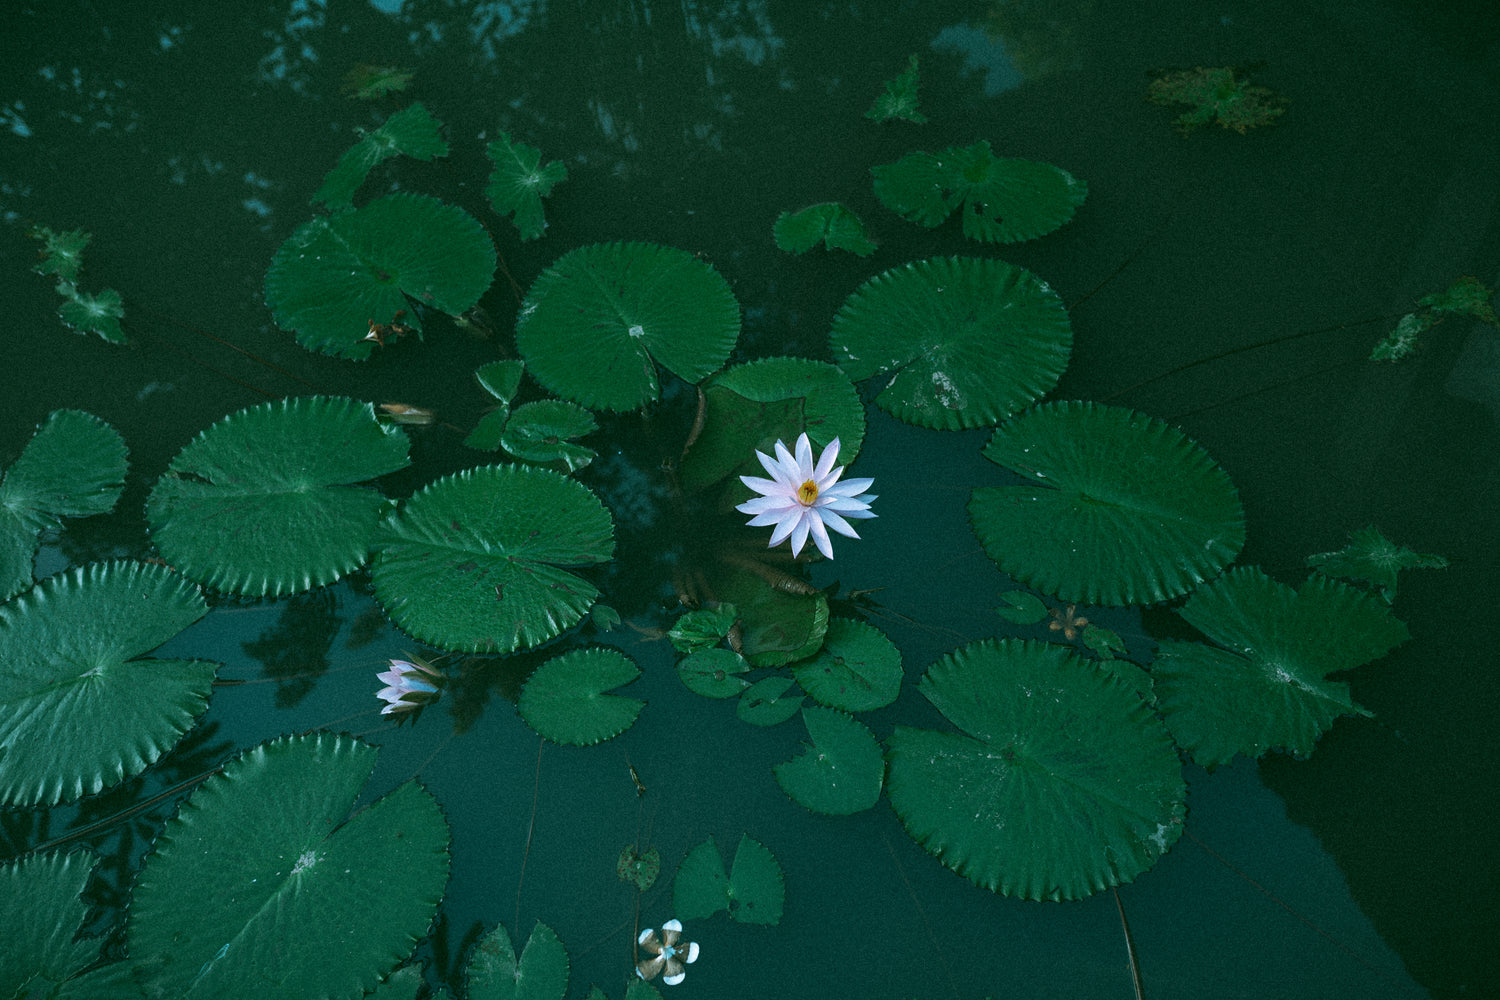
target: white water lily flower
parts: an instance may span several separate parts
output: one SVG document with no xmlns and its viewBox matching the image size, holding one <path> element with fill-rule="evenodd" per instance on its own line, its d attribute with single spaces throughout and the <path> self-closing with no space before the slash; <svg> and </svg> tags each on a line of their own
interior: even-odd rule
<svg viewBox="0 0 1500 1000">
<path fill-rule="evenodd" d="M 651 956 L 637 962 L 636 972 L 641 979 L 649 981 L 659 974 L 665 973 L 664 982 L 668 985 L 677 985 L 685 979 L 685 964 L 697 961 L 700 946 L 695 942 L 682 941 L 682 925 L 678 920 L 672 919 L 663 924 L 659 938 L 655 929 L 646 929 L 638 936 L 638 946 Z"/>
<path fill-rule="evenodd" d="M 377 679 L 388 685 L 377 692 L 377 697 L 387 702 L 380 712 L 384 715 L 409 712 L 420 709 L 437 698 L 444 680 L 443 675 L 435 667 L 418 657 L 412 657 L 411 661 L 396 659 L 389 660 L 389 670 L 377 674 Z"/>
<path fill-rule="evenodd" d="M 790 536 L 792 555 L 797 556 L 810 534 L 820 552 L 827 558 L 834 558 L 827 528 L 851 538 L 859 537 L 847 520 L 877 517 L 868 509 L 877 496 L 861 493 L 872 485 L 873 479 L 851 479 L 841 483 L 842 466 L 834 468 L 840 446 L 839 439 L 833 439 L 814 464 L 811 443 L 804 432 L 796 442 L 794 456 L 780 440 L 775 445 L 776 459 L 757 451 L 757 456 L 773 479 L 740 476 L 743 484 L 762 495 L 735 507 L 740 512 L 753 515 L 748 526 L 775 525 L 769 544 L 772 548 Z"/>
</svg>

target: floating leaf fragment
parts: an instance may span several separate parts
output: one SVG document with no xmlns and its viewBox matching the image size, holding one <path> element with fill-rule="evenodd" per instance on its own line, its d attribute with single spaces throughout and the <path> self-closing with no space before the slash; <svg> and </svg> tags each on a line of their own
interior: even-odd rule
<svg viewBox="0 0 1500 1000">
<path fill-rule="evenodd" d="M 448 155 L 450 146 L 441 138 L 441 124 L 418 102 L 394 113 L 378 128 L 366 134 L 352 147 L 345 152 L 311 200 L 337 210 L 351 207 L 353 194 L 363 183 L 372 169 L 385 160 L 398 155 L 406 155 L 423 162 Z"/>
<path fill-rule="evenodd" d="M 413 73 L 396 67 L 360 63 L 351 68 L 345 76 L 340 89 L 345 95 L 364 100 L 369 100 L 406 90 L 413 79 Z"/>
<path fill-rule="evenodd" d="M 927 118 L 918 111 L 919 59 L 915 53 L 909 56 L 907 68 L 898 75 L 884 83 L 884 92 L 876 98 L 872 105 L 865 113 L 866 118 L 879 122 L 900 119 L 919 124 L 926 123 Z"/>
<path fill-rule="evenodd" d="M 1420 568 L 1447 568 L 1450 562 L 1442 555 L 1418 553 L 1404 545 L 1399 545 L 1387 539 L 1373 524 L 1350 534 L 1350 543 L 1340 550 L 1307 556 L 1306 565 L 1326 576 L 1371 583 L 1388 604 L 1393 603 L 1397 589 L 1397 573 L 1402 570 Z"/>
<path fill-rule="evenodd" d="M 633 884 L 641 891 L 646 891 L 655 883 L 660 871 L 660 854 L 656 848 L 650 848 L 643 852 L 638 851 L 635 845 L 628 845 L 622 848 L 617 863 L 617 874 L 620 880 Z"/>
</svg>

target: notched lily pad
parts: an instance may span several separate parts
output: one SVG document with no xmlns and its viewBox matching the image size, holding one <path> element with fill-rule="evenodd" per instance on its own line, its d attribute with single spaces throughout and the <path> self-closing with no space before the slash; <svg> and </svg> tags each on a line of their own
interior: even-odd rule
<svg viewBox="0 0 1500 1000">
<path fill-rule="evenodd" d="M 630 684 L 641 674 L 639 668 L 624 654 L 610 648 L 597 647 L 571 651 L 542 663 L 525 683 L 518 701 L 519 714 L 533 730 L 555 743 L 582 746 L 594 744 L 617 736 L 633 724 L 645 703 L 637 699 L 607 693 L 612 689 Z"/>
<path fill-rule="evenodd" d="M 708 698 L 725 698 L 737 696 L 744 692 L 751 684 L 741 676 L 750 671 L 750 664 L 738 653 L 728 648 L 701 648 L 687 655 L 677 664 L 677 674 L 686 686 L 695 693 Z"/>
<path fill-rule="evenodd" d="M 830 250 L 845 250 L 862 257 L 872 255 L 878 247 L 869 237 L 865 225 L 856 214 L 841 204 L 832 202 L 813 205 L 794 212 L 781 212 L 773 225 L 773 237 L 778 248 L 789 253 L 802 254 L 822 243 Z"/>
<path fill-rule="evenodd" d="M 849 296 L 834 318 L 830 338 L 835 362 L 854 381 L 881 377 L 875 403 L 900 420 L 935 429 L 962 429 L 994 425 L 1054 388 L 1071 354 L 1072 330 L 1060 296 L 1031 272 L 992 258 L 934 258 L 893 268 L 866 281 Z"/>
<path fill-rule="evenodd" d="M 888 705 L 896 700 L 903 677 L 900 652 L 886 636 L 873 626 L 853 619 L 833 618 L 829 623 L 823 647 L 813 658 L 794 665 L 794 674 L 800 686 L 820 704 L 850 712 L 868 711 Z"/>
<path fill-rule="evenodd" d="M 505 927 L 498 926 L 477 944 L 465 972 L 466 1000 L 564 1000 L 569 974 L 569 962 L 566 950 L 554 930 L 537 921 L 518 959 Z"/>
<path fill-rule="evenodd" d="M 880 745 L 870 729 L 844 712 L 819 706 L 808 706 L 801 709 L 811 742 L 804 744 L 802 752 L 791 760 L 774 766 L 774 774 L 779 785 L 797 803 L 814 812 L 835 815 L 848 815 L 871 807 L 878 801 L 885 773 L 885 764 Z"/>
<path fill-rule="evenodd" d="M 722 910 L 728 910 L 730 918 L 742 923 L 779 924 L 782 915 L 785 893 L 783 876 L 778 862 L 766 847 L 746 834 L 741 837 L 730 871 L 727 875 L 717 844 L 712 836 L 691 850 L 680 865 L 673 883 L 673 906 L 678 919 L 686 921 L 704 919 Z"/>
</svg>

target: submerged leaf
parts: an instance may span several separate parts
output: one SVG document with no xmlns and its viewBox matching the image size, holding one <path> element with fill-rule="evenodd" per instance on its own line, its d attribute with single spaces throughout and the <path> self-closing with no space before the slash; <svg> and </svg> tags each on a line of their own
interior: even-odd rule
<svg viewBox="0 0 1500 1000">
<path fill-rule="evenodd" d="M 391 66 L 380 66 L 360 63 L 355 65 L 345 76 L 340 90 L 346 95 L 363 100 L 369 100 L 406 90 L 413 78 L 412 72 Z"/>
<path fill-rule="evenodd" d="M 881 122 L 893 119 L 901 119 L 919 124 L 925 123 L 928 119 L 918 111 L 919 57 L 913 53 L 909 58 L 907 68 L 897 76 L 885 82 L 883 93 L 877 97 L 865 114 L 866 118 Z"/>
<path fill-rule="evenodd" d="M 556 743 L 582 746 L 594 744 L 618 736 L 633 724 L 645 704 L 638 699 L 608 694 L 611 689 L 629 684 L 639 677 L 641 671 L 629 658 L 615 649 L 596 647 L 571 651 L 542 663 L 524 684 L 517 706 L 522 719 L 541 736 Z"/>
<path fill-rule="evenodd" d="M 367 358 L 376 342 L 371 330 L 391 325 L 403 314 L 404 323 L 420 333 L 422 321 L 413 304 L 457 316 L 474 306 L 489 287 L 496 264 L 495 248 L 479 223 L 461 209 L 424 195 L 401 193 L 385 196 L 356 210 L 303 223 L 278 249 L 265 278 L 265 297 L 279 327 L 295 331 L 299 343 L 310 350 L 353 359 Z"/>
<path fill-rule="evenodd" d="M 870 729 L 844 712 L 819 706 L 806 706 L 801 711 L 811 741 L 796 758 L 774 766 L 774 774 L 782 789 L 797 803 L 814 812 L 833 815 L 847 815 L 870 808 L 878 801 L 885 772 L 885 763 L 879 743 Z"/>
<path fill-rule="evenodd" d="M 876 397 L 877 405 L 903 421 L 936 429 L 959 429 L 993 425 L 1053 389 L 1066 366 L 1071 352 L 1072 333 L 1066 309 L 1053 289 L 1027 270 L 991 258 L 934 258 L 894 268 L 868 280 L 851 294 L 834 318 L 830 339 L 838 366 L 856 382 L 879 375 L 885 380 Z"/>
<path fill-rule="evenodd" d="M 40 262 L 33 267 L 36 272 L 43 275 L 55 274 L 60 282 L 71 284 L 78 280 L 83 264 L 83 252 L 91 240 L 91 235 L 81 230 L 56 232 L 46 226 L 36 225 L 29 230 L 28 235 L 42 242 L 43 246 L 39 252 Z"/>
<path fill-rule="evenodd" d="M 279 596 L 332 582 L 365 562 L 376 525 L 386 502 L 377 490 L 357 485 L 408 465 L 408 440 L 398 428 L 378 422 L 370 405 L 342 397 L 315 396 L 280 400 L 241 410 L 212 425 L 181 450 L 152 489 L 146 506 L 154 541 L 165 559 L 183 573 L 215 589 L 253 596 Z"/>
<path fill-rule="evenodd" d="M 936 154 L 913 152 L 895 163 L 873 167 L 875 194 L 886 207 L 911 221 L 933 229 L 961 207 L 963 231 L 966 237 L 987 242 L 1017 242 L 1042 236 L 1067 223 L 1086 198 L 1087 184 L 1051 164 L 1021 159 L 996 158 L 986 140 L 967 147 L 951 147 Z"/>
<path fill-rule="evenodd" d="M 1306 564 L 1325 576 L 1368 582 L 1374 586 L 1388 604 L 1393 603 L 1397 589 L 1397 573 L 1402 570 L 1416 568 L 1448 568 L 1449 562 L 1445 557 L 1435 554 L 1422 554 L 1390 541 L 1373 524 L 1350 534 L 1350 543 L 1340 550 L 1307 556 Z"/>
<path fill-rule="evenodd" d="M 375 595 L 399 627 L 426 644 L 453 650 L 508 653 L 543 642 L 579 622 L 597 597 L 597 588 L 565 568 L 609 561 L 614 549 L 612 520 L 601 502 L 586 486 L 550 470 L 525 466 L 488 466 L 464 471 L 431 483 L 404 503 L 398 515 L 386 520 L 383 539 L 371 570 Z"/>
<path fill-rule="evenodd" d="M 1150 671 L 1160 710 L 1179 745 L 1204 767 L 1227 763 L 1237 752 L 1255 758 L 1274 748 L 1298 755 L 1310 754 L 1317 739 L 1340 714 L 1371 714 L 1353 701 L 1347 683 L 1327 680 L 1327 675 L 1377 659 L 1408 638 L 1407 629 L 1382 602 L 1350 586 L 1314 574 L 1296 591 L 1252 567 L 1239 567 L 1195 592 L 1178 613 L 1219 646 L 1164 640 Z"/>
<path fill-rule="evenodd" d="M 977 488 L 968 507 L 978 539 L 1004 572 L 1034 588 L 1080 604 L 1149 604 L 1181 595 L 1217 573 L 1238 554 L 1245 537 L 1243 510 L 1232 482 L 1202 448 L 1166 423 L 1130 410 L 1088 402 L 1044 403 L 998 428 L 983 454 L 1031 481 L 1031 485 Z"/>
<path fill-rule="evenodd" d="M 94 793 L 144 770 L 176 743 L 204 711 L 218 664 L 199 660 L 161 660 L 140 658 L 203 616 L 208 608 L 197 587 L 165 567 L 124 561 L 91 564 L 45 580 L 21 596 L 0 607 L 0 767 L 0 802 L 49 805 Z"/>
<path fill-rule="evenodd" d="M 513 214 L 513 220 L 522 240 L 538 239 L 547 228 L 541 199 L 550 194 L 554 186 L 567 178 L 567 167 L 556 159 L 541 167 L 539 149 L 512 139 L 502 130 L 498 139 L 488 144 L 486 152 L 494 165 L 485 192 L 495 211 L 501 215 Z"/>
<path fill-rule="evenodd" d="M 433 795 L 411 780 L 355 813 L 350 813 L 375 765 L 376 749 L 351 738 L 321 732 L 275 739 L 236 757 L 196 789 L 158 838 L 133 889 L 127 935 L 136 977 L 148 995 L 213 1000 L 324 997 L 355 999 L 372 988 L 410 954 L 430 925 L 449 873 L 449 831 Z"/>
<path fill-rule="evenodd" d="M 856 214 L 841 204 L 834 202 L 813 205 L 793 213 L 781 212 L 773 226 L 773 237 L 778 248 L 786 252 L 803 254 L 821 242 L 830 250 L 846 250 L 862 257 L 868 256 L 876 250 L 876 245 L 868 236 L 865 226 Z"/>
<path fill-rule="evenodd" d="M 124 314 L 122 298 L 118 292 L 112 289 L 104 289 L 96 295 L 80 292 L 70 283 L 59 283 L 58 290 L 63 296 L 63 301 L 58 310 L 59 316 L 66 325 L 80 333 L 93 333 L 112 343 L 121 344 L 129 342 L 119 323 Z"/>
<path fill-rule="evenodd" d="M 1173 120 L 1183 133 L 1213 122 L 1242 134 L 1253 128 L 1271 124 L 1284 113 L 1288 102 L 1266 88 L 1249 84 L 1247 80 L 1237 77 L 1234 67 L 1195 67 L 1191 69 L 1155 71 L 1147 90 L 1147 100 L 1165 106 L 1186 106 L 1190 109 Z"/>
<path fill-rule="evenodd" d="M 406 155 L 422 161 L 448 155 L 449 147 L 440 134 L 441 124 L 418 102 L 405 109 L 394 113 L 378 128 L 368 133 L 342 155 L 337 165 L 326 177 L 323 184 L 311 199 L 315 204 L 320 202 L 335 210 L 351 207 L 353 195 L 374 167 L 385 160 L 398 155 Z"/>
<path fill-rule="evenodd" d="M 946 865 L 980 885 L 1006 895 L 1032 899 L 1077 899 L 1129 881 L 1152 866 L 1181 835 L 1185 806 L 1185 785 L 1175 747 L 1161 723 L 1137 694 L 1114 676 L 1058 646 L 1032 641 L 983 639 L 944 657 L 930 668 L 918 688 L 961 733 L 897 727 L 889 738 L 888 797 L 907 832 Z"/>
<path fill-rule="evenodd" d="M 0 480 L 0 603 L 30 586 L 39 532 L 59 529 L 61 519 L 94 515 L 110 511 L 122 492 L 127 468 L 127 449 L 117 430 L 93 415 L 78 410 L 57 410 L 50 414 Z"/>
<path fill-rule="evenodd" d="M 646 242 L 586 245 L 562 256 L 533 283 L 520 310 L 515 340 L 533 378 L 556 394 L 591 408 L 625 411 L 659 398 L 659 366 L 689 382 L 698 382 L 724 364 L 739 335 L 740 309 L 726 281 L 712 267 L 683 251 Z"/>
</svg>

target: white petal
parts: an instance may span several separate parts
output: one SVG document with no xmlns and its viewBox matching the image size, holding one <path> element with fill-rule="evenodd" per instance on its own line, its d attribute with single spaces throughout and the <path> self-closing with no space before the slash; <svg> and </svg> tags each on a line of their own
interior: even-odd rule
<svg viewBox="0 0 1500 1000">
<path fill-rule="evenodd" d="M 685 970 L 674 974 L 668 974 L 663 978 L 663 982 L 668 985 L 676 985 L 681 983 L 685 978 Z"/>
<path fill-rule="evenodd" d="M 818 461 L 813 478 L 821 483 L 828 476 L 836 461 L 840 448 L 840 441 L 836 436 L 824 450 Z"/>
<path fill-rule="evenodd" d="M 787 498 L 783 497 L 764 496 L 751 499 L 736 506 L 736 510 L 746 514 L 757 515 L 774 510 L 789 509 L 794 506 L 799 506 Z"/>
<path fill-rule="evenodd" d="M 814 466 L 810 441 L 804 432 L 799 437 L 796 443 L 796 454 L 797 470 L 800 477 L 805 480 L 815 478 L 813 474 Z"/>
<path fill-rule="evenodd" d="M 818 513 L 820 518 L 828 527 L 841 534 L 851 538 L 858 538 L 857 533 L 842 516 L 830 509 L 820 509 Z"/>
<path fill-rule="evenodd" d="M 778 481 L 756 477 L 740 476 L 742 483 L 757 493 L 764 495 L 773 495 L 784 496 L 789 492 L 786 486 Z"/>
<path fill-rule="evenodd" d="M 779 544 L 795 531 L 801 523 L 803 519 L 799 510 L 797 514 L 780 518 L 777 522 L 777 527 L 773 532 L 768 546 L 773 547 Z M 793 553 L 795 555 L 797 547 L 801 547 L 799 542 L 794 548 Z M 803 533 L 805 539 L 805 529 Z"/>
<path fill-rule="evenodd" d="M 697 942 L 690 942 L 688 948 L 687 956 L 685 962 L 692 963 L 697 960 L 699 953 L 699 946 Z"/>
<path fill-rule="evenodd" d="M 638 937 L 638 944 L 644 945 L 653 935 L 655 932 L 653 928 L 648 928 L 643 930 Z"/>
<path fill-rule="evenodd" d="M 810 519 L 810 532 L 819 551 L 823 554 L 825 558 L 832 559 L 833 555 L 831 543 L 821 515 Z"/>
<path fill-rule="evenodd" d="M 673 918 L 663 924 L 662 928 L 664 940 L 669 944 L 674 940 L 676 935 L 680 935 L 682 931 L 682 925 L 679 920 Z M 667 932 L 672 932 L 672 937 L 667 937 Z"/>
<path fill-rule="evenodd" d="M 794 557 L 799 554 L 806 541 L 812 526 L 812 522 L 817 520 L 816 517 L 799 517 L 791 533 L 791 551 Z M 773 545 L 775 544 L 773 535 Z"/>
<path fill-rule="evenodd" d="M 832 492 L 840 496 L 854 496 L 869 488 L 873 483 L 873 478 L 859 478 L 847 480 L 834 486 L 829 486 L 825 492 Z"/>
</svg>

